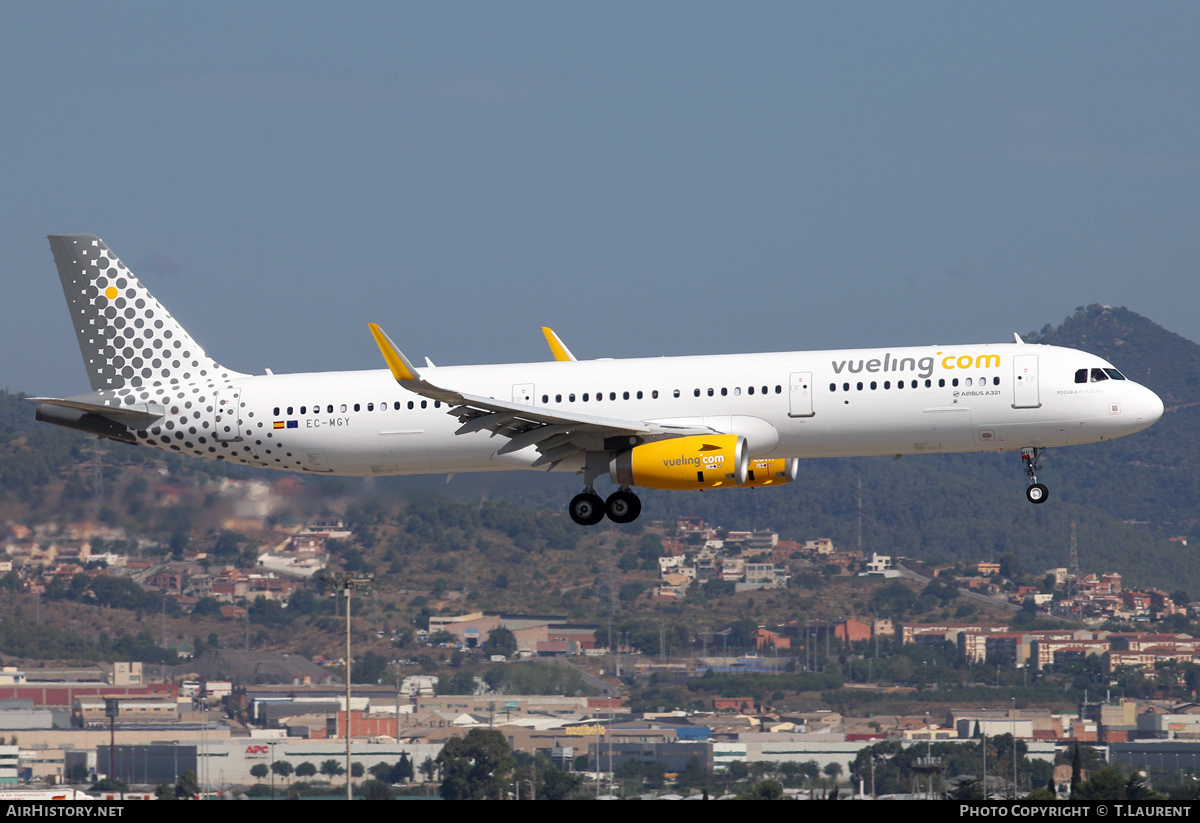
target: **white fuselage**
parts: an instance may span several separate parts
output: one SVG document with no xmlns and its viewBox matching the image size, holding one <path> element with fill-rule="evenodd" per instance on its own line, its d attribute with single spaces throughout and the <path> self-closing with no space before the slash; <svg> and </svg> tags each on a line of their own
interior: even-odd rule
<svg viewBox="0 0 1200 823">
<path fill-rule="evenodd" d="M 997 344 L 954 346 L 531 363 L 421 369 L 425 380 L 466 393 L 545 408 L 618 419 L 696 425 L 746 436 L 751 457 L 820 457 L 987 451 L 1081 444 L 1128 435 L 1152 425 L 1162 414 L 1162 403 L 1153 392 L 1127 379 L 1096 379 L 1096 370 L 1116 370 L 1097 356 L 1074 350 L 1040 345 Z M 158 425 L 136 435 L 140 443 L 187 453 L 277 469 L 348 475 L 392 475 L 529 468 L 539 454 L 531 448 L 496 457 L 506 439 L 485 431 L 456 434 L 459 423 L 446 406 L 401 388 L 388 370 L 244 376 L 216 390 L 228 411 L 215 449 L 211 442 L 214 421 L 205 413 L 169 432 Z M 583 466 L 580 455 L 555 467 L 576 472 Z"/>
</svg>

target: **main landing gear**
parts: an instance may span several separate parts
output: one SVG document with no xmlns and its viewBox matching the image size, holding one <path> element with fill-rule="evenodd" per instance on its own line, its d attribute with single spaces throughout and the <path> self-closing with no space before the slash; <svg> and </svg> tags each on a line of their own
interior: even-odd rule
<svg viewBox="0 0 1200 823">
<path fill-rule="evenodd" d="M 639 497 L 623 485 L 605 501 L 590 486 L 571 500 L 568 508 L 570 516 L 575 523 L 586 526 L 596 525 L 607 515 L 611 521 L 620 524 L 633 522 L 640 515 L 641 505 Z"/>
<path fill-rule="evenodd" d="M 1031 447 L 1022 448 L 1021 458 L 1029 483 L 1026 493 L 1027 498 L 1031 503 L 1038 504 L 1044 503 L 1048 499 L 1049 493 L 1046 486 L 1037 482 L 1036 474 L 1041 467 L 1038 461 L 1045 448 Z"/>
</svg>

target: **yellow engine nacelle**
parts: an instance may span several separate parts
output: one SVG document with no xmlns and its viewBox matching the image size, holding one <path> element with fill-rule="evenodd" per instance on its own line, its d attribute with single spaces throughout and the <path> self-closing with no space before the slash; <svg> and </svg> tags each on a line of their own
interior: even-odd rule
<svg viewBox="0 0 1200 823">
<path fill-rule="evenodd" d="M 675 438 L 643 444 L 616 455 L 610 462 L 610 476 L 613 482 L 620 485 L 634 485 L 649 488 L 679 490 L 736 487 L 746 481 L 748 469 L 747 445 L 745 437 L 719 434 Z"/>
<path fill-rule="evenodd" d="M 795 480 L 798 472 L 799 459 L 795 458 L 781 458 L 771 459 L 763 458 L 749 460 L 747 481 L 740 487 L 749 488 L 785 484 Z"/>
</svg>

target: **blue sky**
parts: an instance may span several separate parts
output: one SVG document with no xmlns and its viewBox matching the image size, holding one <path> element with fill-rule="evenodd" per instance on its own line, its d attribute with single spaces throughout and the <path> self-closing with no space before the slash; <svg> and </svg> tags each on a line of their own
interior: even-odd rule
<svg viewBox="0 0 1200 823">
<path fill-rule="evenodd" d="M 14 391 L 65 395 L 88 386 L 44 235 L 63 232 L 99 233 L 217 361 L 246 372 L 374 368 L 382 363 L 364 324 L 378 321 L 410 357 L 448 364 L 547 359 L 538 326 L 551 324 L 581 358 L 1010 340 L 1093 302 L 1124 305 L 1191 339 L 1200 339 L 1200 138 L 1200 3 L 964 3 L 99 3 L 11 2 L 0 5 L 0 232 L 8 253 L 0 313 L 4 385 Z"/>
</svg>

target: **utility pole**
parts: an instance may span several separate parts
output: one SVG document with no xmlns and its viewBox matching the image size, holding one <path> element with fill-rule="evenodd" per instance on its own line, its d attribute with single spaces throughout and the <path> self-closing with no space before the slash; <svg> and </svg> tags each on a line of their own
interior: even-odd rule
<svg viewBox="0 0 1200 823">
<path fill-rule="evenodd" d="M 345 654 L 346 672 L 345 676 L 346 694 L 345 716 L 346 720 L 345 734 L 346 740 L 346 800 L 352 800 L 351 701 L 351 668 L 352 664 L 351 647 L 351 595 L 356 588 L 362 590 L 365 596 L 376 579 L 374 572 L 363 573 L 353 572 L 325 572 L 319 574 L 322 580 L 333 583 L 340 589 L 345 599 L 346 637 L 346 649 Z"/>
</svg>

